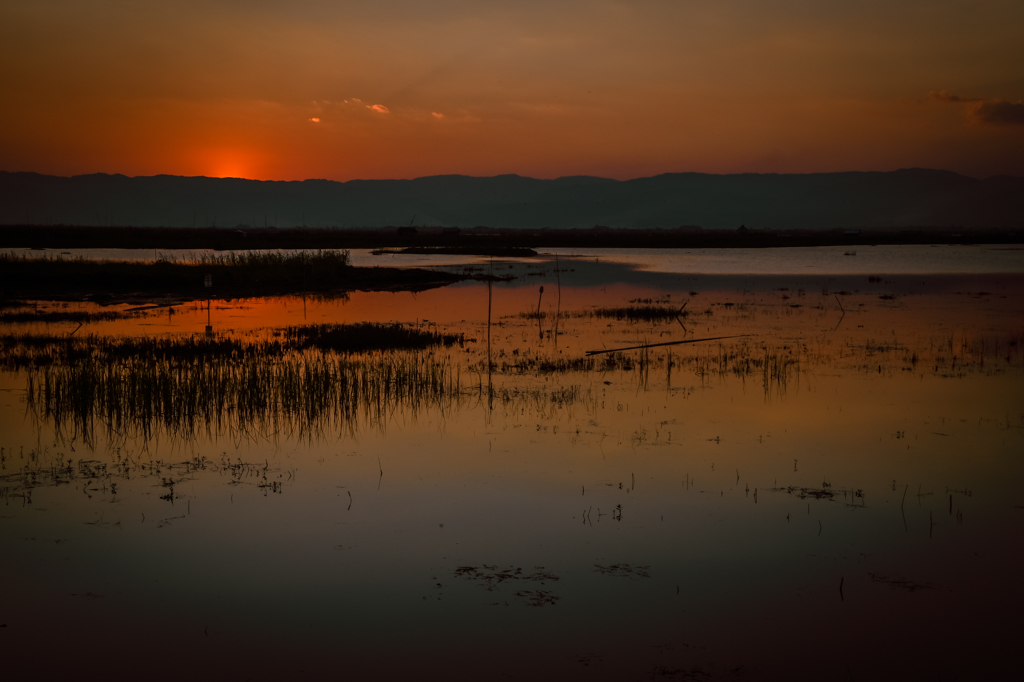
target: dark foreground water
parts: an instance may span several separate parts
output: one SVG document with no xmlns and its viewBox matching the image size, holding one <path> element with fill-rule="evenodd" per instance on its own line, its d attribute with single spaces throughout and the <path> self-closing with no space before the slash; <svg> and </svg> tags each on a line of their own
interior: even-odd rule
<svg viewBox="0 0 1024 682">
<path fill-rule="evenodd" d="M 994 679 L 1013 674 L 1021 631 L 1024 481 L 1024 275 L 994 272 L 717 273 L 696 275 L 649 263 L 640 269 L 602 259 L 547 258 L 473 266 L 519 277 L 493 287 L 488 345 L 488 286 L 479 282 L 414 294 L 354 294 L 345 300 L 274 299 L 188 305 L 84 325 L 98 352 L 113 335 L 182 338 L 205 330 L 207 315 L 219 339 L 270 340 L 283 325 L 387 320 L 466 336 L 461 346 L 347 356 L 309 351 L 216 359 L 145 356 L 45 361 L 0 373 L 0 647 L 11 679 L 57 672 L 84 677 L 269 679 L 285 676 L 397 679 Z M 5 335 L 67 335 L 78 323 L 7 325 Z M 587 351 L 709 337 L 734 338 L 590 356 Z"/>
</svg>

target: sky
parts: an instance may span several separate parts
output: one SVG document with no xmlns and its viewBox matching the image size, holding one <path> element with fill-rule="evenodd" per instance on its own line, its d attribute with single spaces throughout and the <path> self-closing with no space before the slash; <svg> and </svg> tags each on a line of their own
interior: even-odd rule
<svg viewBox="0 0 1024 682">
<path fill-rule="evenodd" d="M 139 175 L 170 174 L 286 180 L 420 177 L 437 174 L 558 176 L 595 175 L 624 179 L 669 172 L 776 173 L 942 168 L 978 177 L 1024 174 L 1024 8 L 1022 0 L 635 0 L 627 3 L 602 0 L 287 0 L 3 0 L 0 9 L 0 170 L 70 175 L 99 172 Z"/>
</svg>

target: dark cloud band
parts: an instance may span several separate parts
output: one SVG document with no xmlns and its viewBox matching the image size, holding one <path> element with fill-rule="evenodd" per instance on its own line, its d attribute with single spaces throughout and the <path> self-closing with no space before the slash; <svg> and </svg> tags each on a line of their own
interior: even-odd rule
<svg viewBox="0 0 1024 682">
<path fill-rule="evenodd" d="M 971 121 L 981 124 L 1004 125 L 1024 125 L 1024 102 L 1015 102 L 999 99 L 987 99 L 966 97 L 943 90 L 938 92 L 929 92 L 929 100 L 947 103 L 960 103 L 967 104 L 967 115 Z"/>
<path fill-rule="evenodd" d="M 1002 125 L 1024 125 L 1024 103 L 1020 102 L 1015 103 L 1003 100 L 988 100 L 972 104 L 969 110 L 969 114 L 973 120 L 982 123 Z"/>
</svg>

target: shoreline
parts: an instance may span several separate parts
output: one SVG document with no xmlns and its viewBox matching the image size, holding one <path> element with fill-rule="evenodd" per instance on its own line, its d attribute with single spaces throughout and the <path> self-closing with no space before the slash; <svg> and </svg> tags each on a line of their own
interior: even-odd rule
<svg viewBox="0 0 1024 682">
<path fill-rule="evenodd" d="M 723 248 L 750 248 L 940 244 L 1024 244 L 1024 229 L 905 228 L 850 230 L 774 230 L 616 229 L 596 227 L 589 229 L 496 229 L 479 227 L 470 229 L 413 227 L 369 229 L 308 228 L 172 228 L 0 225 L 0 248 L 62 249 L 81 248 L 256 250 L 277 249 L 442 249 L 485 256 L 504 249 L 571 248 Z"/>
<path fill-rule="evenodd" d="M 324 252 L 284 256 L 273 254 L 214 257 L 198 262 L 172 262 L 94 261 L 82 259 L 55 259 L 0 256 L 0 300 L 18 300 L 86 301 L 104 305 L 121 303 L 138 304 L 150 303 L 173 304 L 209 298 L 221 300 L 274 296 L 299 295 L 341 296 L 354 291 L 421 291 L 469 279 L 469 275 L 414 268 L 358 267 L 350 265 L 347 253 Z"/>
</svg>

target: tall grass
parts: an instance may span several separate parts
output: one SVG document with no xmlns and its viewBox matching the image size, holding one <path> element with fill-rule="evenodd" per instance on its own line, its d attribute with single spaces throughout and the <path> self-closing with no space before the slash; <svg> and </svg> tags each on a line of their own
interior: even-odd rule
<svg viewBox="0 0 1024 682">
<path fill-rule="evenodd" d="M 674 307 L 654 305 L 645 305 L 641 306 L 635 306 L 608 308 L 597 308 L 590 312 L 592 316 L 605 319 L 614 319 L 619 321 L 638 322 L 663 322 L 672 321 L 679 317 L 685 318 L 689 315 L 689 311 Z"/>
<path fill-rule="evenodd" d="M 427 352 L 428 348 L 464 342 L 463 337 L 393 325 L 356 324 L 288 327 L 277 338 L 137 337 L 84 337 L 12 335 L 0 336 L 0 366 L 8 370 L 27 370 L 27 404 L 39 418 L 52 423 L 59 436 L 92 444 L 100 431 L 115 439 L 148 438 L 160 433 L 188 440 L 198 436 L 225 433 L 255 437 L 286 431 L 310 438 L 331 431 L 354 432 L 358 423 L 382 425 L 389 415 L 400 409 L 448 408 L 460 395 L 459 373 L 446 358 Z"/>
<path fill-rule="evenodd" d="M 561 312 L 561 318 L 591 318 L 610 319 L 627 322 L 669 322 L 689 317 L 690 311 L 676 307 L 656 305 L 635 305 L 622 307 L 605 307 L 586 310 Z M 544 319 L 548 316 L 546 312 L 534 310 L 520 313 L 514 317 L 528 319 Z"/>
<path fill-rule="evenodd" d="M 222 254 L 202 254 L 191 263 L 216 268 L 252 269 L 262 272 L 272 272 L 276 270 L 303 270 L 314 276 L 319 269 L 331 269 L 351 267 L 350 251 L 318 250 L 283 253 L 276 251 L 245 251 Z"/>
<path fill-rule="evenodd" d="M 50 310 L 38 311 L 0 312 L 0 324 L 47 323 L 85 323 L 143 317 L 146 313 L 139 311 L 128 312 L 118 311 L 58 311 Z"/>
<path fill-rule="evenodd" d="M 315 352 L 300 352 L 277 358 L 254 354 L 208 358 L 132 358 L 113 363 L 94 357 L 71 363 L 50 364 L 27 371 L 26 402 L 38 417 L 52 424 L 59 438 L 78 439 L 92 446 L 100 432 L 113 439 L 149 439 L 161 433 L 182 441 L 228 433 L 242 438 L 266 438 L 285 431 L 306 438 L 317 438 L 327 433 L 352 434 L 362 425 L 381 426 L 398 410 L 449 409 L 461 394 L 459 373 L 447 359 L 430 354 L 381 354 L 363 358 L 348 358 Z"/>
<path fill-rule="evenodd" d="M 267 339 L 193 336 L 161 337 L 113 337 L 89 335 L 75 337 L 48 335 L 9 334 L 0 336 L 0 368 L 15 370 L 92 359 L 113 363 L 141 358 L 164 361 L 169 360 L 244 358 L 255 356 L 276 357 L 291 351 L 312 349 L 340 353 L 358 353 L 393 350 L 424 350 L 438 346 L 464 345 L 465 341 L 463 334 L 447 334 L 413 328 L 400 324 L 357 323 L 349 325 L 329 324 L 285 327 L 276 338 Z"/>
<path fill-rule="evenodd" d="M 300 349 L 313 348 L 343 352 L 363 352 L 375 350 L 422 349 L 440 345 L 449 347 L 455 344 L 464 345 L 465 339 L 464 334 L 444 334 L 428 330 L 423 330 L 399 324 L 356 323 L 347 325 L 339 324 L 326 324 L 286 327 L 282 333 L 288 347 Z"/>
<path fill-rule="evenodd" d="M 317 251 L 282 254 L 277 252 L 247 252 L 220 254 L 205 254 L 192 261 L 161 260 L 154 262 L 100 261 L 77 258 L 29 258 L 0 253 L 0 289 L 10 297 L 63 299 L 89 296 L 110 299 L 117 296 L 136 299 L 157 294 L 185 297 L 235 297 L 303 292 L 330 292 L 361 288 L 381 289 L 431 287 L 458 281 L 459 276 L 425 270 L 382 268 L 357 268 L 352 266 L 348 251 Z M 205 276 L 212 277 L 212 289 L 205 288 Z"/>
</svg>

